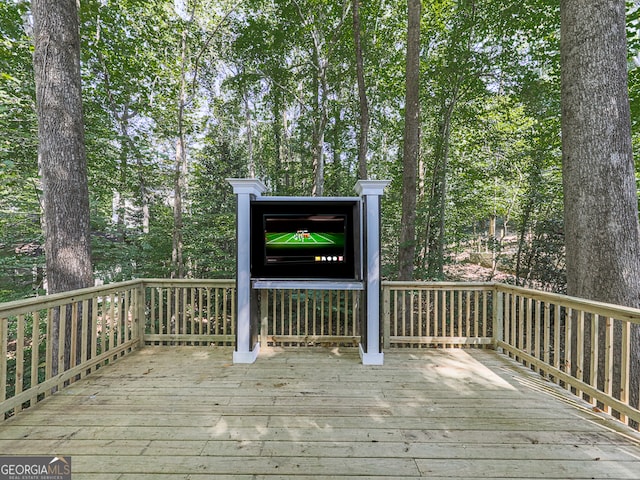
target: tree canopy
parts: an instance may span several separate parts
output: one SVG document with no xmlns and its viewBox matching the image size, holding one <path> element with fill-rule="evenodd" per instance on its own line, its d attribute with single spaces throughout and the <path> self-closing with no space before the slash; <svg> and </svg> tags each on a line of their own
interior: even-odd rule
<svg viewBox="0 0 640 480">
<path fill-rule="evenodd" d="M 354 35 L 353 0 L 82 0 L 79 14 L 81 65 L 94 275 L 103 282 L 139 277 L 233 277 L 234 197 L 225 177 L 258 176 L 268 187 L 268 194 L 350 196 L 362 170 L 358 160 L 363 92 L 367 101 L 366 174 L 371 178 L 393 180 L 383 200 L 383 272 L 386 278 L 397 278 L 402 220 L 408 2 L 377 0 L 358 3 L 359 36 Z M 413 278 L 418 279 L 458 278 L 455 267 L 463 262 L 488 262 L 483 280 L 503 272 L 508 281 L 562 292 L 566 290 L 560 122 L 560 13 L 557 1 L 437 0 L 421 2 L 419 64 L 419 141 L 415 183 Z M 23 0 L 0 1 L 0 129 L 0 301 L 41 292 L 45 277 L 42 190 L 38 161 L 31 4 Z M 627 59 L 634 150 L 640 145 L 639 113 L 640 66 L 639 7 L 627 1 Z M 358 50 L 361 56 L 361 84 L 358 80 Z"/>
</svg>

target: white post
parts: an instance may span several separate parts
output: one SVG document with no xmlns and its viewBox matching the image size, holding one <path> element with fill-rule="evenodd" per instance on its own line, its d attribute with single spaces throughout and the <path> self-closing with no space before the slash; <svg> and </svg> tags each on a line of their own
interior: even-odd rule
<svg viewBox="0 0 640 480">
<path fill-rule="evenodd" d="M 380 339 L 380 290 L 381 286 L 380 269 L 380 200 L 385 188 L 391 182 L 387 180 L 361 180 L 356 183 L 355 190 L 362 197 L 365 210 L 363 214 L 364 226 L 363 257 L 365 272 L 366 321 L 366 333 L 365 344 L 360 343 L 360 356 L 364 365 L 383 365 L 384 355 L 381 348 Z"/>
<path fill-rule="evenodd" d="M 250 255 L 251 236 L 250 227 L 250 208 L 252 196 L 259 196 L 266 191 L 266 186 L 259 179 L 238 179 L 230 178 L 226 180 L 232 185 L 234 193 L 237 197 L 237 253 L 236 304 L 237 308 L 236 317 L 237 326 L 236 331 L 236 346 L 233 356 L 233 363 L 254 363 L 257 358 L 260 348 L 259 342 L 251 346 L 251 288 Z"/>
</svg>

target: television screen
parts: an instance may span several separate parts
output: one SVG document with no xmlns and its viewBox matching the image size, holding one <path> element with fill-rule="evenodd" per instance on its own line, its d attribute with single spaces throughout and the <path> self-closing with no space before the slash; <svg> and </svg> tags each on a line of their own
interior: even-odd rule
<svg viewBox="0 0 640 480">
<path fill-rule="evenodd" d="M 358 279 L 360 260 L 358 256 L 359 248 L 359 228 L 358 203 L 353 201 L 299 201 L 293 202 L 260 200 L 252 203 L 251 236 L 252 240 L 251 253 L 252 276 L 268 278 L 315 278 Z"/>
</svg>

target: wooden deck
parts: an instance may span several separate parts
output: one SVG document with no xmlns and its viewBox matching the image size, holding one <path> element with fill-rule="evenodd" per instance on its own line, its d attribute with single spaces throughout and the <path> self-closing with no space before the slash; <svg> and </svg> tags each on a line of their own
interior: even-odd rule
<svg viewBox="0 0 640 480">
<path fill-rule="evenodd" d="M 231 365 L 231 349 L 194 347 L 154 347 L 135 352 L 0 425 L 0 451 L 2 455 L 71 455 L 73 479 L 301 479 L 310 478 L 371 479 L 447 478 L 570 479 L 640 479 L 640 441 L 637 435 L 507 359 L 489 350 L 452 349 L 392 350 L 385 353 L 385 366 L 362 366 L 355 350 L 312 349 L 263 351 L 254 365 Z"/>
</svg>

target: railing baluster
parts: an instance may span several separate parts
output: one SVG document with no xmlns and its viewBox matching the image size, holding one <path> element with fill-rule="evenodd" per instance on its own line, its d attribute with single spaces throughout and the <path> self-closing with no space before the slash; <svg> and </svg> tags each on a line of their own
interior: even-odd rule
<svg viewBox="0 0 640 480">
<path fill-rule="evenodd" d="M 301 311 L 300 307 L 301 303 L 300 296 L 301 298 L 301 290 L 297 288 L 296 293 L 296 331 L 299 335 L 301 331 Z"/>
<path fill-rule="evenodd" d="M 6 386 L 7 388 L 8 364 L 7 360 L 8 338 L 8 327 L 9 317 L 0 317 L 0 402 L 3 402 L 7 397 Z M 0 419 L 0 420 L 4 420 L 4 411 Z"/>
<path fill-rule="evenodd" d="M 440 315 L 441 313 L 441 322 L 440 329 L 442 336 L 447 336 L 447 294 L 446 290 L 442 289 L 439 291 L 441 298 L 440 307 L 441 305 Z"/>
<path fill-rule="evenodd" d="M 433 312 L 433 336 L 437 337 L 438 336 L 445 336 L 439 334 L 440 311 L 439 302 L 440 294 L 439 290 L 433 290 L 434 303 Z"/>
<path fill-rule="evenodd" d="M 328 322 L 323 322 L 327 324 L 327 328 L 326 335 L 331 336 L 333 333 L 334 324 L 333 311 L 333 298 L 334 296 L 332 290 L 327 290 L 326 295 L 328 298 Z M 324 301 L 323 304 L 324 306 Z"/>
<path fill-rule="evenodd" d="M 535 303 L 534 335 L 534 347 L 532 352 L 536 359 L 541 359 L 541 331 L 543 327 L 542 324 L 542 306 L 540 300 L 536 300 Z M 536 371 L 540 371 L 536 367 Z"/>
<path fill-rule="evenodd" d="M 91 356 L 94 357 L 98 355 L 98 346 L 97 342 L 98 338 L 98 317 L 99 319 L 98 310 L 98 300 L 97 296 L 92 298 L 92 306 L 91 319 L 92 317 L 91 326 Z M 90 371 L 94 371 L 97 367 L 94 366 Z M 47 342 L 47 346 L 48 346 L 50 342 Z"/>
<path fill-rule="evenodd" d="M 543 349 L 543 360 L 545 364 L 550 364 L 551 352 L 551 342 L 551 308 L 549 302 L 544 302 L 544 339 L 542 347 Z M 547 376 L 545 371 L 545 377 Z"/>
<path fill-rule="evenodd" d="M 17 315 L 16 329 L 17 327 L 16 336 L 16 358 L 15 381 L 14 391 L 16 396 L 23 391 L 24 371 L 24 349 L 25 337 L 24 333 L 25 325 L 25 319 L 23 314 Z M 15 408 L 16 413 L 22 410 L 22 406 L 18 404 Z"/>
<path fill-rule="evenodd" d="M 79 364 L 83 363 L 89 359 L 89 340 L 90 336 L 89 329 L 89 300 L 82 300 L 81 307 L 82 311 L 81 316 L 80 341 L 81 345 L 80 360 Z M 36 322 L 34 318 L 34 325 Z M 81 377 L 85 375 L 82 373 Z"/>
<path fill-rule="evenodd" d="M 604 391 L 608 396 L 612 396 L 613 390 L 613 379 L 614 361 L 613 357 L 614 353 L 613 348 L 613 335 L 614 331 L 613 318 L 607 317 L 605 321 L 605 336 L 604 383 Z M 609 405 L 604 405 L 603 410 L 608 413 L 612 413 Z"/>
<path fill-rule="evenodd" d="M 32 314 L 32 322 L 31 341 L 32 345 L 31 356 L 31 379 L 29 388 L 33 388 L 39 384 L 39 369 L 40 357 L 39 353 L 40 345 L 40 315 L 38 310 L 34 310 Z M 37 401 L 37 394 L 29 400 L 29 406 L 33 406 Z M 5 383 L 0 383 L 0 388 L 5 385 Z"/>
<path fill-rule="evenodd" d="M 195 328 L 196 322 L 196 318 L 197 314 L 196 309 L 195 293 L 196 287 L 191 287 L 185 290 L 185 297 L 189 296 L 189 304 L 183 306 L 187 322 L 189 324 L 190 332 L 184 332 L 193 335 L 197 333 Z M 188 345 L 194 345 L 194 342 L 189 342 Z"/>
<path fill-rule="evenodd" d="M 308 337 L 310 333 L 309 328 L 310 328 L 309 319 L 310 319 L 309 314 L 309 291 L 305 289 L 304 298 L 305 299 L 304 306 L 304 333 L 305 337 Z"/>
<path fill-rule="evenodd" d="M 401 293 L 401 324 L 400 329 L 401 335 L 406 336 L 407 334 L 406 322 L 407 318 L 407 290 L 403 289 Z"/>
<path fill-rule="evenodd" d="M 621 343 L 620 387 L 619 398 L 624 404 L 629 404 L 630 397 L 629 393 L 630 387 L 630 331 L 631 326 L 629 322 L 622 322 Z M 628 422 L 627 416 L 620 412 L 620 420 L 624 423 Z"/>
<path fill-rule="evenodd" d="M 164 313 L 165 297 L 165 293 L 164 288 L 161 287 L 157 289 L 158 295 L 158 330 L 156 333 L 160 334 L 164 334 L 169 333 L 165 326 L 165 317 Z"/>
<path fill-rule="evenodd" d="M 59 374 L 65 370 L 65 337 L 66 327 L 67 309 L 67 305 L 62 305 L 60 308 L 59 324 L 58 335 L 58 351 L 57 370 L 57 374 Z M 61 388 L 62 384 L 58 384 L 57 388 Z"/>
<path fill-rule="evenodd" d="M 76 301 L 71 304 L 71 316 L 70 320 L 71 324 L 71 332 L 70 347 L 69 364 L 70 368 L 76 366 L 77 358 L 77 346 L 78 324 L 78 305 Z"/>
<path fill-rule="evenodd" d="M 524 323 L 525 315 L 524 298 L 522 295 L 518 295 L 518 323 L 517 327 L 518 335 L 517 347 L 521 350 L 526 352 L 526 346 L 524 343 L 524 338 L 525 330 Z"/>
<path fill-rule="evenodd" d="M 460 331 L 460 320 L 458 316 L 459 312 L 457 302 L 458 298 L 457 291 L 455 288 L 449 291 L 449 300 L 450 306 L 449 310 L 450 332 L 450 337 L 458 337 L 463 335 Z"/>
<path fill-rule="evenodd" d="M 389 288 L 384 288 L 382 293 L 383 295 L 383 348 L 390 348 L 391 342 L 391 320 L 392 322 L 391 313 L 391 297 Z M 355 324 L 357 320 L 354 317 L 354 332 L 355 330 Z"/>
<path fill-rule="evenodd" d="M 133 326 L 133 319 L 131 310 L 131 292 L 128 290 L 124 290 L 124 321 L 125 327 L 124 338 L 124 342 L 128 342 L 132 339 L 132 334 L 131 330 Z"/>
<path fill-rule="evenodd" d="M 590 377 L 589 379 L 591 387 L 598 388 L 598 381 L 599 369 L 598 367 L 600 359 L 599 354 L 599 315 L 595 314 L 591 314 L 591 319 L 590 360 Z M 590 403 L 596 406 L 597 401 L 594 397 L 590 397 Z"/>
<path fill-rule="evenodd" d="M 411 289 L 410 292 L 410 296 L 409 303 L 410 307 L 409 316 L 409 335 L 413 336 L 417 335 L 414 329 L 415 327 L 415 320 L 413 312 L 414 312 L 415 296 L 415 290 Z"/>
<path fill-rule="evenodd" d="M 573 330 L 573 308 L 569 308 L 565 310 L 565 320 L 564 353 L 564 372 L 571 375 L 573 371 L 572 356 L 572 352 Z M 565 388 L 571 391 L 571 386 L 565 382 Z"/>
<path fill-rule="evenodd" d="M 554 342 L 553 351 L 554 353 L 553 357 L 554 367 L 559 371 L 561 364 L 560 356 L 561 348 L 560 340 L 561 320 L 561 308 L 560 304 L 556 304 L 554 311 Z M 554 381 L 559 384 L 560 383 L 559 379 L 555 376 Z"/>
<path fill-rule="evenodd" d="M 584 379 L 584 311 L 580 309 L 577 313 L 576 338 L 576 356 L 575 377 L 582 382 Z M 575 394 L 580 397 L 582 397 L 582 391 L 577 388 Z"/>
<path fill-rule="evenodd" d="M 479 302 L 478 291 L 469 291 L 461 290 L 459 298 L 462 305 L 461 306 L 460 315 L 462 319 L 461 331 L 459 333 L 460 336 L 464 338 L 469 338 L 473 336 L 479 337 L 478 332 L 474 330 L 475 326 L 474 316 L 478 314 Z"/>
<path fill-rule="evenodd" d="M 517 301 L 517 294 L 511 294 L 510 322 L 511 332 L 510 337 L 510 341 L 514 345 L 518 345 L 517 341 L 517 330 L 518 312 L 516 307 Z"/>
<path fill-rule="evenodd" d="M 317 291 L 313 291 L 312 310 L 312 316 L 313 334 L 314 336 L 319 334 L 317 330 L 317 297 L 318 293 Z"/>
<path fill-rule="evenodd" d="M 482 299 L 482 337 L 487 337 L 487 326 L 489 317 L 488 308 L 488 292 L 485 291 L 481 293 Z M 478 329 L 478 323 L 479 321 L 478 314 L 474 314 L 475 336 L 480 336 Z M 493 302 L 493 306 L 495 309 L 495 296 Z"/>
</svg>

